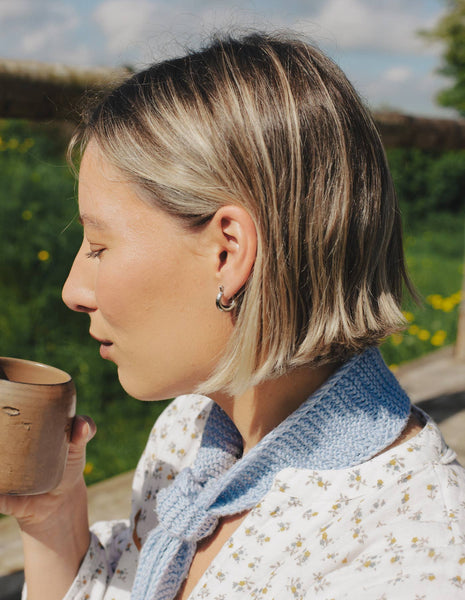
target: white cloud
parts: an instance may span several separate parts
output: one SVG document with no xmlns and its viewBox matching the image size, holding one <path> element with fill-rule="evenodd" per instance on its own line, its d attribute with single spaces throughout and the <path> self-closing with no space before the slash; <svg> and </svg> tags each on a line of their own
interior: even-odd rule
<svg viewBox="0 0 465 600">
<path fill-rule="evenodd" d="M 50 16 L 50 20 L 42 22 L 41 26 L 30 30 L 21 40 L 20 46 L 26 53 L 33 54 L 40 52 L 51 45 L 55 46 L 64 42 L 69 35 L 75 30 L 79 23 L 79 19 L 70 11 L 55 11 Z"/>
<path fill-rule="evenodd" d="M 186 43 L 192 35 L 196 35 L 197 31 L 201 26 L 195 13 L 187 13 L 188 2 L 183 2 L 183 7 L 175 6 L 171 3 L 147 0 L 105 0 L 99 4 L 92 16 L 93 21 L 97 24 L 103 33 L 105 46 L 109 60 L 120 63 L 131 61 L 137 66 L 163 56 L 174 54 L 174 48 L 179 48 L 181 42 Z"/>
<path fill-rule="evenodd" d="M 35 2 L 32 0 L 17 0 L 13 2 L 10 0 L 0 0 L 0 22 L 4 23 L 10 21 L 17 19 L 22 19 L 30 10 L 34 11 L 34 7 L 43 10 L 44 6 L 54 4 L 48 0 L 39 0 Z"/>
<path fill-rule="evenodd" d="M 317 12 L 308 15 L 310 22 L 308 26 L 314 31 L 316 27 L 320 34 L 326 36 L 331 36 L 331 41 L 341 49 L 350 50 L 358 49 L 365 50 L 375 50 L 393 53 L 420 53 L 433 52 L 418 35 L 418 29 L 432 27 L 438 15 L 429 15 L 419 9 L 418 0 L 408 2 L 397 0 L 372 2 L 372 0 L 327 0 Z"/>
<path fill-rule="evenodd" d="M 438 107 L 434 101 L 434 97 L 440 89 L 447 85 L 446 80 L 427 72 L 417 73 L 403 66 L 398 66 L 385 70 L 377 79 L 366 83 L 360 87 L 360 92 L 370 100 L 370 108 L 376 109 L 388 107 L 408 114 L 432 116 L 455 117 L 456 113 L 451 110 Z"/>
<path fill-rule="evenodd" d="M 413 73 L 411 69 L 407 67 L 403 66 L 394 66 L 387 69 L 384 73 L 384 78 L 387 82 L 398 83 L 403 83 L 407 81 L 412 77 Z"/>
<path fill-rule="evenodd" d="M 181 3 L 150 0 L 105 0 L 97 6 L 92 17 L 103 33 L 108 54 L 115 60 L 121 61 L 122 57 L 135 57 L 136 63 L 163 57 L 181 52 L 185 46 L 195 47 L 215 30 L 259 26 L 264 23 L 264 16 L 237 5 L 231 6 L 228 2 L 207 0 L 200 2 L 193 0 L 185 0 Z"/>
<path fill-rule="evenodd" d="M 76 37 L 80 22 L 76 9 L 71 5 L 58 0 L 16 0 L 12 3 L 8 0 L 0 0 L 0 25 L 2 29 L 2 35 L 0 41 L 0 55 L 15 58 L 36 59 L 57 62 L 66 62 L 74 64 L 90 61 L 90 53 L 83 44 L 78 42 Z"/>
<path fill-rule="evenodd" d="M 102 32 L 102 38 L 98 42 L 89 35 L 88 39 L 78 41 L 78 8 L 81 0 L 0 0 L 0 24 L 3 28 L 0 43 L 0 55 L 11 56 L 13 52 L 30 56 L 34 53 L 49 61 L 55 53 L 72 62 L 92 57 L 86 46 L 93 46 L 92 54 L 105 62 L 118 62 L 130 60 L 145 60 L 150 52 L 152 57 L 169 54 L 186 43 L 194 46 L 213 29 L 233 28 L 237 26 L 274 27 L 294 27 L 311 35 L 324 47 L 335 48 L 339 51 L 362 50 L 398 53 L 439 53 L 439 47 L 428 46 L 417 36 L 417 29 L 432 26 L 443 6 L 439 3 L 428 9 L 424 0 L 294 0 L 218 0 L 93 0 L 94 11 L 82 25 L 82 30 L 92 24 Z M 105 47 L 106 57 L 94 48 L 98 45 Z"/>
<path fill-rule="evenodd" d="M 147 23 L 153 23 L 159 10 L 159 4 L 151 2 L 148 0 L 108 0 L 99 4 L 93 15 L 93 19 L 100 27 L 106 38 L 106 46 L 111 53 L 116 53 L 129 44 L 133 44 L 137 40 L 147 34 Z"/>
<path fill-rule="evenodd" d="M 418 29 L 431 27 L 437 19 L 442 5 L 427 10 L 424 0 L 313 0 L 289 0 L 285 3 L 272 0 L 182 0 L 175 2 L 168 0 L 100 0 L 92 17 L 102 32 L 108 56 L 114 60 L 127 60 L 128 56 L 145 60 L 151 49 L 152 58 L 171 54 L 183 44 L 195 46 L 199 39 L 204 39 L 212 30 L 239 27 L 278 28 L 289 27 L 308 34 L 325 48 L 345 52 L 355 50 L 395 54 L 438 55 L 440 48 L 426 43 L 418 35 Z"/>
</svg>

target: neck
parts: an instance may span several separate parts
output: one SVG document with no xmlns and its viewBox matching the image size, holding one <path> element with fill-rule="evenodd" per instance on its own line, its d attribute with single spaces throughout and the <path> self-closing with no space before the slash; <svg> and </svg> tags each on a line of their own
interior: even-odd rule
<svg viewBox="0 0 465 600">
<path fill-rule="evenodd" d="M 314 392 L 323 384 L 339 365 L 325 365 L 316 368 L 303 367 L 297 368 L 289 373 L 261 384 L 249 389 L 242 395 L 235 397 L 219 393 L 213 394 L 212 398 L 226 413 L 234 423 L 243 438 L 243 453 L 246 453 L 293 412 Z"/>
</svg>

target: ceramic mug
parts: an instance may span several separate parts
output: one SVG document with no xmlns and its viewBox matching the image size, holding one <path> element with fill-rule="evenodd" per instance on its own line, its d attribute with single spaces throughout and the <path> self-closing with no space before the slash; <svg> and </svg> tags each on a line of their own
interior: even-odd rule
<svg viewBox="0 0 465 600">
<path fill-rule="evenodd" d="M 0 494 L 21 495 L 33 495 L 47 492 L 57 487 L 62 478 L 66 462 L 76 404 L 76 396 L 74 384 L 69 374 L 52 366 L 20 359 L 0 357 Z"/>
</svg>

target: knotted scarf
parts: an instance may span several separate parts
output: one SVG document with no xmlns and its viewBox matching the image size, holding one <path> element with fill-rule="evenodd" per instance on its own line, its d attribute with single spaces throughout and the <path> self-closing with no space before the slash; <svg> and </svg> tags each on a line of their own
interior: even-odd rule
<svg viewBox="0 0 465 600">
<path fill-rule="evenodd" d="M 217 404 L 213 404 L 205 426 L 200 448 L 193 464 L 179 473 L 170 487 L 161 490 L 158 494 L 156 508 L 159 524 L 149 535 L 142 549 L 132 594 L 132 600 L 173 600 L 188 572 L 199 541 L 214 531 L 221 517 L 239 513 L 255 506 L 267 493 L 275 476 L 285 468 L 322 470 L 348 468 L 366 461 L 381 451 L 398 437 L 406 425 L 410 410 L 410 401 L 384 362 L 378 349 L 372 348 L 348 361 L 295 411 L 241 458 L 242 439 L 233 422 Z"/>
</svg>

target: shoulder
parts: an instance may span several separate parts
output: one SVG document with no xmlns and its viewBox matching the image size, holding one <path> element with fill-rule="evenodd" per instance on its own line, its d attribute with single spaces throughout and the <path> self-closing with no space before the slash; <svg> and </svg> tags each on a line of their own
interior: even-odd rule
<svg viewBox="0 0 465 600">
<path fill-rule="evenodd" d="M 356 467 L 334 470 L 285 469 L 278 474 L 270 491 L 252 512 L 247 526 L 251 532 L 257 530 L 255 553 L 259 552 L 263 538 L 269 540 L 273 547 L 281 547 L 286 574 L 292 570 L 296 580 L 312 577 L 330 597 L 347 598 L 347 588 L 358 590 L 357 597 L 365 599 L 439 598 L 446 594 L 448 598 L 460 598 L 465 590 L 465 469 L 457 463 L 454 452 L 446 446 L 435 423 L 429 419 L 419 434 L 396 447 Z M 319 597 L 317 587 L 310 586 L 312 593 Z M 253 536 L 248 536 L 248 544 L 253 543 Z"/>
<path fill-rule="evenodd" d="M 424 423 L 422 430 L 415 436 L 361 464 L 350 468 L 314 471 L 310 470 L 287 469 L 281 472 L 275 482 L 274 489 L 284 489 L 299 496 L 311 497 L 313 502 L 320 498 L 323 505 L 332 495 L 347 499 L 347 505 L 362 502 L 366 507 L 370 501 L 379 509 L 378 517 L 389 514 L 390 523 L 396 517 L 404 516 L 416 521 L 435 521 L 447 523 L 448 528 L 454 524 L 449 522 L 447 516 L 454 513 L 454 522 L 460 521 L 465 531 L 465 469 L 457 461 L 456 453 L 447 446 L 435 422 L 422 412 Z M 375 514 L 376 510 L 371 510 L 369 514 Z"/>
</svg>

